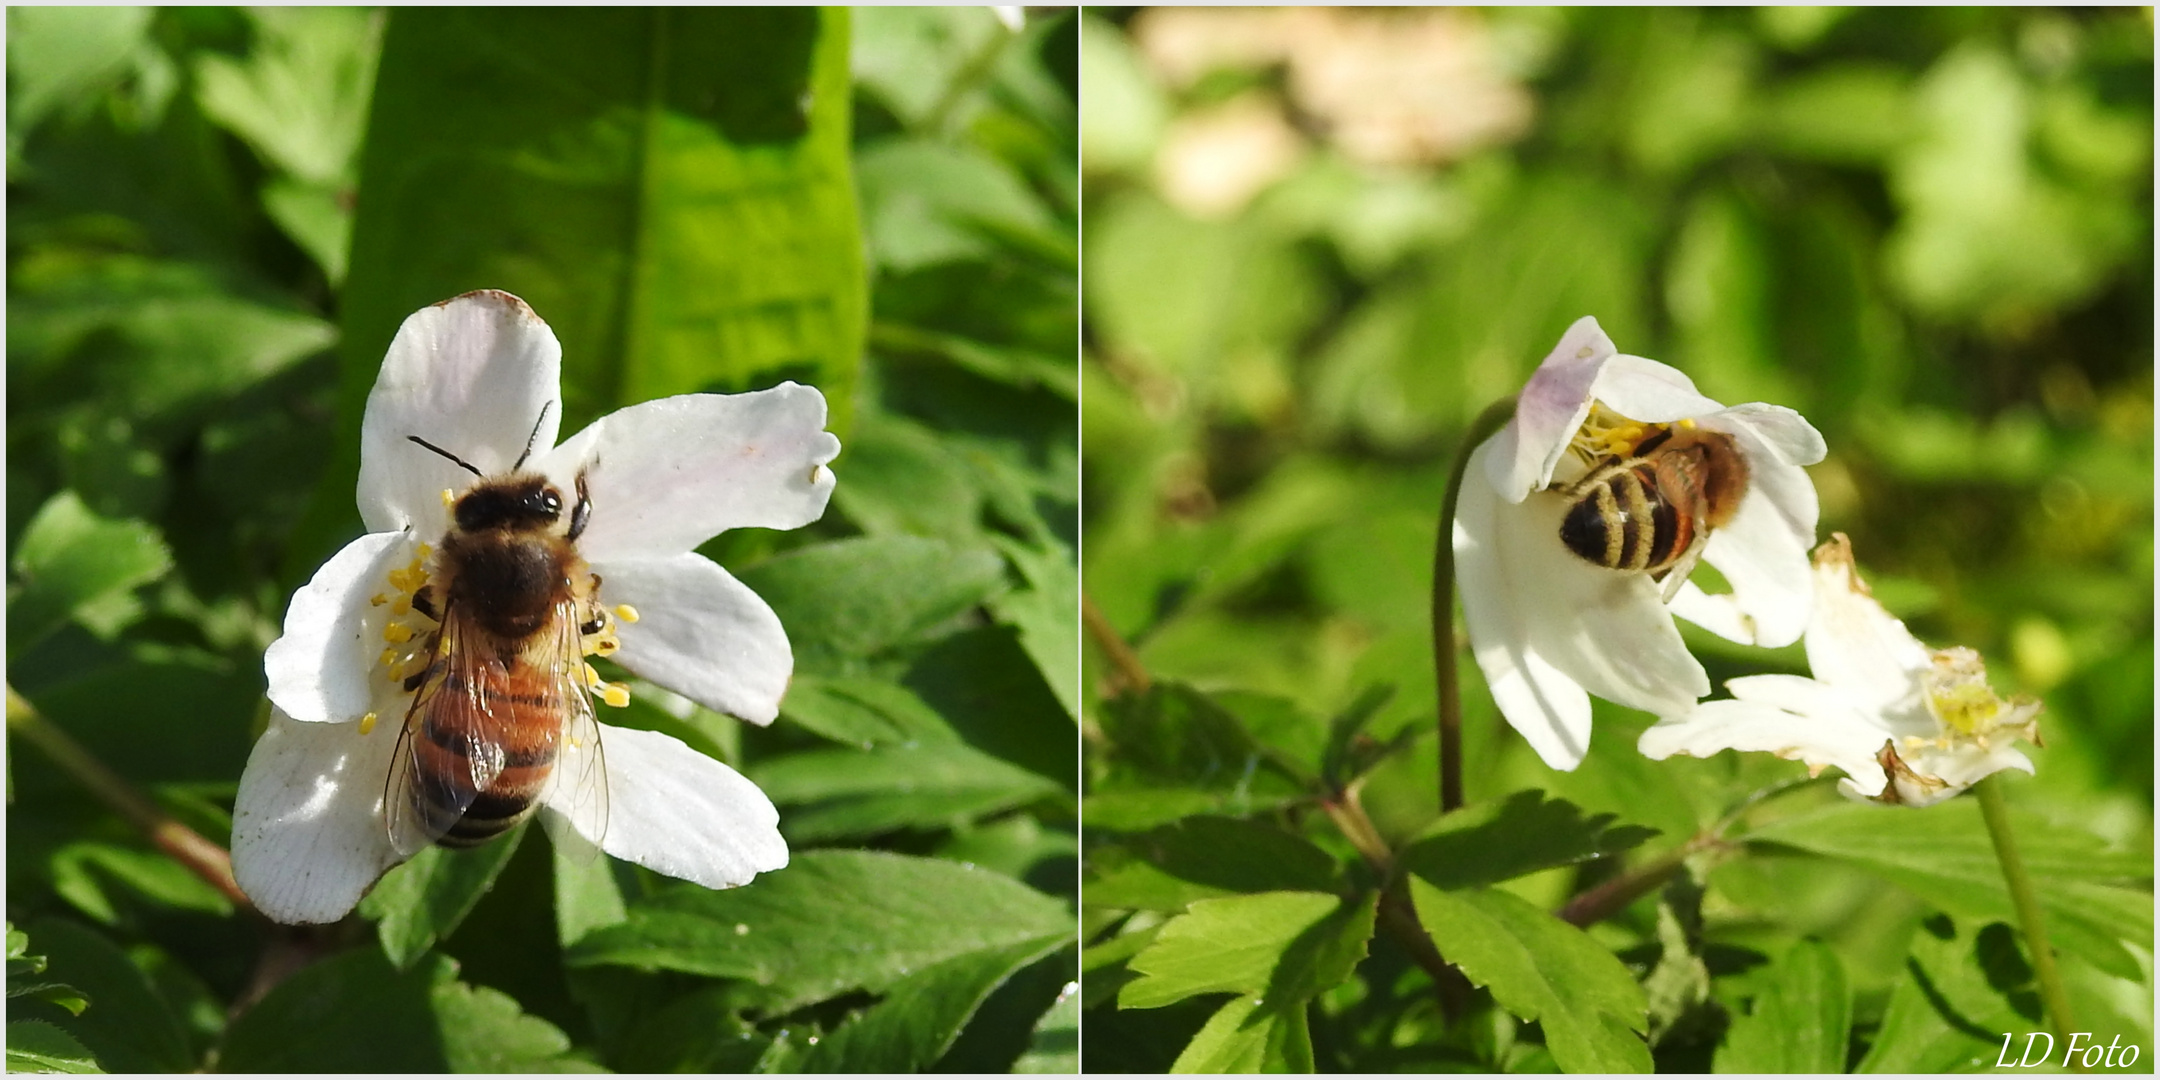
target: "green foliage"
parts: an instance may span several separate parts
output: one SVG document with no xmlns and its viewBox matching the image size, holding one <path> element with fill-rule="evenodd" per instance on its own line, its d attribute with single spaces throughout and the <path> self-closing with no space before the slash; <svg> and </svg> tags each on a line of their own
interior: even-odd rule
<svg viewBox="0 0 2160 1080">
<path fill-rule="evenodd" d="M 285 10 L 80 8 L 9 12 L 9 683 L 35 711 L 178 820 L 222 845 L 248 747 L 263 726 L 263 649 L 280 634 L 289 593 L 360 528 L 352 499 L 362 407 L 391 334 L 412 310 L 479 287 L 523 296 L 564 342 L 565 433 L 621 406 L 677 393 L 750 391 L 790 379 L 820 388 L 843 446 L 836 499 L 810 529 L 727 533 L 702 549 L 771 602 L 795 649 L 796 677 L 777 724 L 757 729 L 643 686 L 607 722 L 667 732 L 767 785 L 791 846 L 791 866 L 721 895 L 518 835 L 469 851 L 428 850 L 386 875 L 345 922 L 325 928 L 270 927 L 235 906 L 32 748 L 12 772 L 8 831 L 10 944 L 10 1068 L 130 1071 L 1071 1071 L 1076 1059 L 1077 592 L 1077 175 L 1074 16 L 1038 12 L 1016 33 L 985 9 Z"/>
<path fill-rule="evenodd" d="M 1938 9 L 1091 10 L 1082 21 L 1085 535 L 1083 999 L 1088 1068 L 1398 1071 L 1965 1069 L 1991 1067 L 2003 1032 L 2041 1029 L 2001 867 L 1970 799 L 1916 811 L 1847 804 L 1769 753 L 1651 762 L 1634 749 L 1647 718 L 1598 702 L 1587 759 L 1571 774 L 1549 770 L 1500 719 L 1466 649 L 1460 653 L 1464 808 L 1441 815 L 1429 589 L 1448 469 L 1473 417 L 1522 383 L 1573 320 L 1593 314 L 1623 352 L 1672 363 L 1715 400 L 1790 406 L 1822 431 L 1830 456 L 1812 468 L 1822 535 L 1848 533 L 1878 597 L 1930 646 L 1978 649 L 1998 690 L 2045 700 L 2035 775 L 2001 780 L 2080 1027 L 2150 1045 L 2150 999 L 2152 790 L 2152 28 L 2145 13 Z M 1284 1023 L 1251 979 L 1289 923 L 1183 942 L 1217 910 L 1379 895 L 1362 958 Z M 1711 679 L 1807 670 L 1804 650 L 1756 651 L 1682 626 Z"/>
</svg>

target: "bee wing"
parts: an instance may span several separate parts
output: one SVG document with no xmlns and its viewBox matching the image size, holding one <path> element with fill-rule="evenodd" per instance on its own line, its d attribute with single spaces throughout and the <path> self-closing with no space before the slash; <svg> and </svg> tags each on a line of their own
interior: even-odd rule
<svg viewBox="0 0 2160 1080">
<path fill-rule="evenodd" d="M 457 612 L 445 608 L 440 642 L 406 715 L 385 784 L 382 808 L 391 844 L 402 857 L 413 856 L 448 832 L 502 771 L 505 761 L 504 749 L 493 736 L 488 694 L 493 678 L 486 668 L 493 663 L 486 650 L 473 647 Z"/>
<path fill-rule="evenodd" d="M 1667 604 L 1671 603 L 1700 560 L 1708 540 L 1707 531 L 1698 529 L 1689 546 L 1677 560 L 1666 570 L 1662 580 L 1661 602 Z"/>
<path fill-rule="evenodd" d="M 564 707 L 563 730 L 555 766 L 542 802 L 556 812 L 542 817 L 556 848 L 580 863 L 590 862 L 598 854 L 598 845 L 606 831 L 608 815 L 608 786 L 599 726 L 584 673 L 585 667 L 579 623 L 583 621 L 575 601 L 565 601 L 559 606 L 549 650 L 549 663 Z"/>
</svg>

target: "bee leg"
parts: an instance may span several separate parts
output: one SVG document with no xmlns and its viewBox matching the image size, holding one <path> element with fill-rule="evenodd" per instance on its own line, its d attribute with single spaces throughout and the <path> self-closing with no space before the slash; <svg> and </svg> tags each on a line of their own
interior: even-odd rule
<svg viewBox="0 0 2160 1080">
<path fill-rule="evenodd" d="M 403 682 L 403 689 L 407 692 L 415 692 L 423 683 L 428 673 L 428 669 L 424 669 L 407 677 Z"/>
</svg>

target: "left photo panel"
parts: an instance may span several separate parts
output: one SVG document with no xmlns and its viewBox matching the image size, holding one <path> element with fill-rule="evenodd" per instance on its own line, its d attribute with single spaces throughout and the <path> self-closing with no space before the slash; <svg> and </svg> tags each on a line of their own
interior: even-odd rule
<svg viewBox="0 0 2160 1080">
<path fill-rule="evenodd" d="M 11 7 L 8 12 L 7 551 L 9 1072 L 1077 1072 L 1079 695 L 1077 15 L 1070 8 L 278 9 Z"/>
</svg>

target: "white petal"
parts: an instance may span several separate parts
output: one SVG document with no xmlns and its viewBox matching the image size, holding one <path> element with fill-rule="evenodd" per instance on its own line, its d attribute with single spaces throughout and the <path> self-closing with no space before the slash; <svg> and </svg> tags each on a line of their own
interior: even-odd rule
<svg viewBox="0 0 2160 1080">
<path fill-rule="evenodd" d="M 1704 426 L 1727 431 L 1747 431 L 1762 448 L 1766 449 L 1779 460 L 1791 465 L 1806 466 L 1820 463 L 1827 454 L 1826 443 L 1818 431 L 1796 412 L 1786 407 L 1759 403 L 1747 403 L 1725 409 L 1711 417 L 1704 418 Z"/>
<path fill-rule="evenodd" d="M 1922 674 L 1930 667 L 1929 650 L 1871 596 L 1857 577 L 1849 545 L 1840 534 L 1819 551 L 1814 569 L 1815 595 L 1805 646 L 1814 678 L 1838 687 L 1866 707 L 1877 712 L 1909 712 L 1919 700 Z"/>
<path fill-rule="evenodd" d="M 384 644 L 381 635 L 388 609 L 369 604 L 372 595 L 389 590 L 387 572 L 412 560 L 416 545 L 404 532 L 371 533 L 349 543 L 318 570 L 311 581 L 295 593 L 288 609 L 283 635 L 271 644 L 264 657 L 269 699 L 292 718 L 306 722 L 351 722 L 377 706 L 377 689 L 368 677 Z"/>
<path fill-rule="evenodd" d="M 1613 356 L 1601 369 L 1592 390 L 1593 396 L 1608 408 L 1631 419 L 1647 423 L 1668 423 L 1682 419 L 1702 416 L 1722 410 L 1721 404 L 1700 394 L 1686 374 L 1661 362 L 1627 354 Z"/>
<path fill-rule="evenodd" d="M 1648 757 L 1661 760 L 1674 754 L 1708 758 L 1723 750 L 1771 753 L 1818 767 L 1838 767 L 1865 795 L 1879 794 L 1888 780 L 1875 757 L 1888 735 L 1821 687 L 1807 685 L 1813 681 L 1793 676 L 1756 676 L 1730 680 L 1736 699 L 1704 702 L 1680 716 L 1663 719 L 1642 734 L 1637 748 Z"/>
<path fill-rule="evenodd" d="M 1590 411 L 1592 388 L 1604 363 L 1618 351 L 1593 317 L 1584 316 L 1571 325 L 1519 394 L 1515 416 L 1489 443 L 1494 451 L 1487 457 L 1483 473 L 1497 492 L 1510 502 L 1519 502 L 1529 494 L 1546 487 L 1559 460 Z"/>
<path fill-rule="evenodd" d="M 773 721 L 792 672 L 792 656 L 786 634 L 776 614 L 761 598 L 718 565 L 693 552 L 663 558 L 618 560 L 594 565 L 603 580 L 600 595 L 606 605 L 629 604 L 638 611 L 638 622 L 617 624 L 622 647 L 614 659 L 633 672 L 708 707 L 760 725 Z"/>
<path fill-rule="evenodd" d="M 1799 453 L 1811 462 L 1821 458 L 1822 438 L 1797 414 L 1777 406 L 1748 404 L 1700 418 L 1703 428 L 1732 435 L 1749 467 L 1750 485 L 1733 520 L 1712 534 L 1703 558 L 1727 577 L 1732 593 L 1709 596 L 1686 584 L 1672 606 L 1674 613 L 1735 642 L 1765 647 L 1781 647 L 1798 640 L 1807 627 L 1814 589 L 1807 553 L 1814 543 L 1819 504 L 1811 481 L 1789 454 Z"/>
<path fill-rule="evenodd" d="M 1991 774 L 2007 769 L 2016 769 L 2032 775 L 2036 770 L 2028 757 L 2008 744 L 2007 740 L 1990 749 L 1968 744 L 1945 749 L 1926 744 L 1916 749 L 1900 748 L 1900 755 L 1915 773 L 1943 781 L 1946 787 L 1900 782 L 1900 796 L 1907 806 L 1925 806 L 1954 796 Z"/>
<path fill-rule="evenodd" d="M 298 723 L 274 708 L 267 730 L 254 746 L 241 779 L 233 815 L 232 862 L 236 881 L 264 914 L 281 923 L 328 923 L 343 917 L 381 874 L 398 862 L 378 809 L 399 726 L 395 721 L 378 722 L 367 736 L 359 734 L 359 725 Z"/>
<path fill-rule="evenodd" d="M 416 525 L 424 535 L 437 536 L 447 522 L 440 499 L 442 489 L 463 490 L 475 477 L 448 460 L 408 440 L 415 435 L 459 457 L 487 475 L 508 471 L 531 442 L 536 455 L 552 446 L 560 421 L 560 345 L 550 329 L 522 300 L 508 293 L 483 289 L 422 309 L 405 319 L 389 349 L 365 407 L 357 504 L 370 531 L 381 532 Z"/>
<path fill-rule="evenodd" d="M 745 884 L 759 873 L 786 867 L 787 845 L 777 829 L 778 813 L 764 793 L 733 769 L 662 733 L 602 725 L 602 743 L 609 789 L 605 836 L 590 836 L 605 852 L 669 876 L 717 889 Z"/>
<path fill-rule="evenodd" d="M 539 466 L 566 486 L 585 467 L 593 506 L 590 525 L 579 544 L 592 560 L 684 553 L 720 531 L 739 527 L 796 528 L 821 517 L 835 482 L 826 465 L 840 452 L 838 438 L 823 430 L 827 410 L 822 394 L 814 388 L 787 383 L 767 390 L 737 395 L 694 394 L 641 403 L 604 417 L 549 454 Z"/>
<path fill-rule="evenodd" d="M 1685 648 L 1650 579 L 1594 566 L 1567 551 L 1557 536 L 1566 501 L 1544 492 L 1512 507 L 1484 484 L 1464 484 L 1453 534 L 1466 625 L 1475 655 L 1507 720 L 1556 768 L 1573 769 L 1588 746 L 1589 710 L 1582 691 L 1625 705 L 1666 715 L 1684 712 L 1710 690 L 1706 675 Z M 1481 467 L 1475 456 L 1495 452 L 1489 443 L 1476 451 L 1470 468 Z"/>
</svg>

